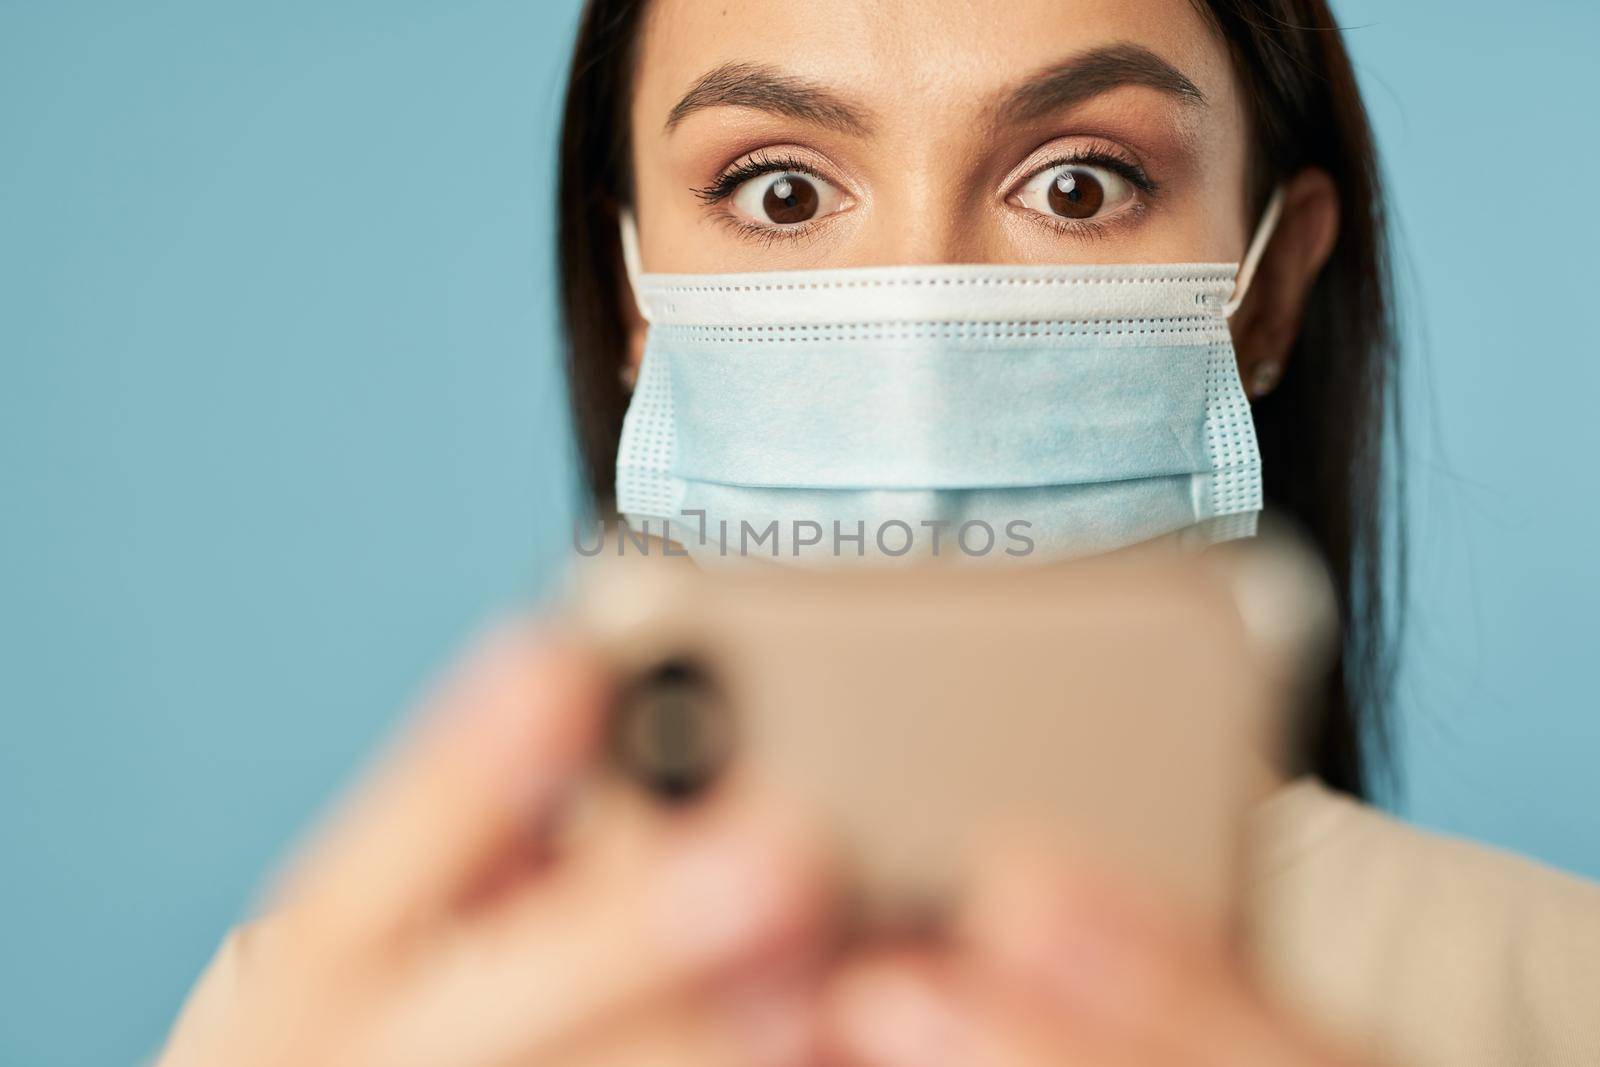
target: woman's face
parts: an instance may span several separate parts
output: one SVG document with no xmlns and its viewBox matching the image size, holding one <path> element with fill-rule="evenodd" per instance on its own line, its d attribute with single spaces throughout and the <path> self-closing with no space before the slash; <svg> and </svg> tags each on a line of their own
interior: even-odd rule
<svg viewBox="0 0 1600 1067">
<path fill-rule="evenodd" d="M 717 272 L 921 263 L 1229 262 L 1241 258 L 1255 220 L 1246 193 L 1250 157 L 1244 106 L 1225 46 L 1188 0 L 805 0 L 654 0 L 642 36 L 632 115 L 636 205 L 644 267 L 653 272 Z"/>
</svg>

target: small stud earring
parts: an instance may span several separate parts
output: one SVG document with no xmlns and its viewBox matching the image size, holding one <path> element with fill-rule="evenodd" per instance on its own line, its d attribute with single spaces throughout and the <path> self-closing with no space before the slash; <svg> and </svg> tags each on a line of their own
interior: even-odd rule
<svg viewBox="0 0 1600 1067">
<path fill-rule="evenodd" d="M 1272 391 L 1280 381 L 1281 373 L 1281 366 L 1276 362 L 1268 361 L 1257 364 L 1251 371 L 1249 384 L 1252 397 L 1258 398 L 1266 395 Z"/>
</svg>

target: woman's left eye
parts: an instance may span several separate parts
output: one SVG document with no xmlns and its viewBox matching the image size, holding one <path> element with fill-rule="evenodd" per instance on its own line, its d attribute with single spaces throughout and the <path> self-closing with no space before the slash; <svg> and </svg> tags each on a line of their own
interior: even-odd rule
<svg viewBox="0 0 1600 1067">
<path fill-rule="evenodd" d="M 1010 198 L 1013 203 L 1051 218 L 1084 221 L 1112 212 L 1133 198 L 1134 188 L 1132 183 L 1107 168 L 1082 164 L 1054 164 L 1030 177 L 1020 190 Z"/>
<path fill-rule="evenodd" d="M 738 211 L 755 224 L 769 228 L 785 228 L 796 227 L 839 210 L 844 201 L 843 193 L 816 175 L 792 171 L 761 173 L 742 182 L 731 195 L 731 202 Z"/>
</svg>

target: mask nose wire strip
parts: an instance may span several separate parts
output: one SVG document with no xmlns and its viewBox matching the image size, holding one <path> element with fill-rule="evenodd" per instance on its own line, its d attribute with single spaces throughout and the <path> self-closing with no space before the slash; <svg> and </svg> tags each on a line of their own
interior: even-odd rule
<svg viewBox="0 0 1600 1067">
<path fill-rule="evenodd" d="M 1285 199 L 1284 188 L 1280 185 L 1274 191 L 1264 211 L 1236 277 L 1234 294 L 1223 307 L 1224 318 L 1229 318 L 1240 309 L 1247 296 L 1256 272 L 1281 220 Z"/>
<path fill-rule="evenodd" d="M 651 321 L 651 316 L 641 296 L 641 279 L 643 274 L 636 223 L 631 209 L 623 208 L 619 213 L 619 228 L 623 260 L 630 288 L 641 318 L 647 322 Z"/>
</svg>

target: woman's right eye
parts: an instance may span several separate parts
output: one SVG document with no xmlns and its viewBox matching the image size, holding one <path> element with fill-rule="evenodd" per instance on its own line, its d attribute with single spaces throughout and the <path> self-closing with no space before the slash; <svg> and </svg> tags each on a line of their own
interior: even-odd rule
<svg viewBox="0 0 1600 1067">
<path fill-rule="evenodd" d="M 1047 167 L 1032 175 L 1010 202 L 1048 218 L 1086 221 L 1112 214 L 1133 199 L 1135 192 L 1133 183 L 1106 167 L 1083 164 L 1066 163 Z"/>
<path fill-rule="evenodd" d="M 765 173 L 746 180 L 730 195 L 731 203 L 738 212 L 755 225 L 776 229 L 796 227 L 840 210 L 845 201 L 844 195 L 830 183 L 814 175 L 792 171 Z"/>
</svg>

